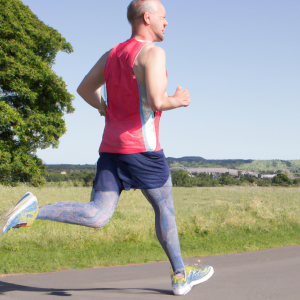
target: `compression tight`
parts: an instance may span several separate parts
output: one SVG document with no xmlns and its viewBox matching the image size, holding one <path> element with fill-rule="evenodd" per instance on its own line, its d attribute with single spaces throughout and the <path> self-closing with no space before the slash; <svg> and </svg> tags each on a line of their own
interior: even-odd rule
<svg viewBox="0 0 300 300">
<path fill-rule="evenodd" d="M 95 228 L 99 228 L 104 226 L 109 220 L 113 214 L 116 208 L 119 198 L 119 194 L 114 191 L 92 191 L 91 200 L 89 203 L 84 203 L 67 201 L 54 203 L 40 208 L 38 213 L 37 219 L 43 220 L 47 220 L 80 225 Z"/>
<path fill-rule="evenodd" d="M 54 221 L 74 224 L 97 228 L 103 227 L 109 220 L 112 216 L 116 208 L 119 198 L 119 193 L 112 191 L 101 191 L 97 190 L 92 192 L 91 202 L 87 203 L 71 202 L 70 201 L 54 203 L 40 208 L 37 219 Z M 182 272 L 185 268 L 182 260 L 178 236 L 174 213 L 172 194 L 172 187 L 171 178 L 169 178 L 165 185 L 160 188 L 152 189 L 143 189 L 142 192 L 152 206 L 155 213 L 155 220 L 156 234 L 159 241 L 170 261 L 174 272 Z"/>
</svg>

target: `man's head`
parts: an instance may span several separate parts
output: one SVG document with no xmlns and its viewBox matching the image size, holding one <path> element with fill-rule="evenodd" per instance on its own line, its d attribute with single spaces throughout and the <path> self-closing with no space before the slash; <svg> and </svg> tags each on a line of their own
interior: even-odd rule
<svg viewBox="0 0 300 300">
<path fill-rule="evenodd" d="M 152 39 L 155 41 L 164 41 L 164 34 L 165 28 L 168 24 L 165 18 L 165 10 L 162 4 L 157 0 L 134 0 L 128 5 L 127 16 L 128 20 L 132 26 L 133 32 L 140 31 L 144 33 L 150 34 Z"/>
</svg>

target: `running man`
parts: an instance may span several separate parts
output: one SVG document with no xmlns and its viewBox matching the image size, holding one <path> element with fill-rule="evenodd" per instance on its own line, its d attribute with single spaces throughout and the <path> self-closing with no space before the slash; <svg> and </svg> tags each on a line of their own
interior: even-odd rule
<svg viewBox="0 0 300 300">
<path fill-rule="evenodd" d="M 47 220 L 81 225 L 96 228 L 104 226 L 112 216 L 116 208 L 121 192 L 130 188 L 141 189 L 143 194 L 151 204 L 155 212 L 155 218 L 156 236 L 170 261 L 173 271 L 171 278 L 174 295 L 184 295 L 190 291 L 192 286 L 205 281 L 213 275 L 214 269 L 209 266 L 199 269 L 185 266 L 182 259 L 175 220 L 172 196 L 172 186 L 169 167 L 159 142 L 159 122 L 162 112 L 180 107 L 187 107 L 190 102 L 189 92 L 178 87 L 176 93 L 172 96 L 168 96 L 166 92 L 167 83 L 166 56 L 163 49 L 154 45 L 154 42 L 160 42 L 164 40 L 165 28 L 168 24 L 165 17 L 165 10 L 162 4 L 156 0 L 135 0 L 129 4 L 127 14 L 128 20 L 132 27 L 132 37 L 104 54 L 83 80 L 77 91 L 87 103 L 99 110 L 100 114 L 105 116 L 105 127 L 99 151 L 100 155 L 97 165 L 97 171 L 93 186 L 90 203 L 62 202 L 52 204 L 39 208 L 35 196 L 28 192 L 7 214 L 8 220 L 3 229 L 4 234 L 12 228 L 32 225 L 33 219 Z M 101 95 L 101 89 L 106 87 L 107 107 Z"/>
</svg>

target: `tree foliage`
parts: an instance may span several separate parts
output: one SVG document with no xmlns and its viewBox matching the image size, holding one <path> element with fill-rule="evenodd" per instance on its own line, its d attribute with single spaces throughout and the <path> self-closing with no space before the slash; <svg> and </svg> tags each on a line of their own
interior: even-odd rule
<svg viewBox="0 0 300 300">
<path fill-rule="evenodd" d="M 65 122 L 62 117 L 66 113 L 70 113 L 74 111 L 71 103 L 74 97 L 67 91 L 65 82 L 51 70 L 57 51 L 63 51 L 69 53 L 73 51 L 72 46 L 63 38 L 59 32 L 46 25 L 35 16 L 28 7 L 19 0 L 0 0 L 0 127 L 0 182 L 13 185 L 23 181 L 35 185 L 41 185 L 44 181 L 45 168 L 42 162 L 35 154 L 38 148 L 44 149 L 50 146 L 57 147 L 61 136 L 66 132 Z"/>
<path fill-rule="evenodd" d="M 46 173 L 45 178 L 47 182 L 67 182 L 71 183 L 76 186 L 83 186 L 81 185 L 88 186 L 92 186 L 96 173 L 97 172 L 90 172 L 85 170 L 83 171 L 77 171 L 64 174 L 63 174 L 56 172 L 50 172 Z"/>
<path fill-rule="evenodd" d="M 194 186 L 203 187 L 217 186 L 219 185 L 218 180 L 213 178 L 213 176 L 205 173 L 193 173 L 193 174 L 189 176 L 189 174 L 183 170 L 179 170 L 177 171 L 172 171 L 171 174 L 173 186 L 182 187 L 190 187 Z"/>
<path fill-rule="evenodd" d="M 179 170 L 171 173 L 172 182 L 173 186 L 183 187 L 188 186 L 190 186 L 190 176 L 189 178 L 188 173 L 183 170 Z"/>
<path fill-rule="evenodd" d="M 291 179 L 290 180 L 286 174 L 279 173 L 279 174 L 272 179 L 272 183 L 280 185 L 285 185 L 283 184 L 290 185 L 293 183 Z"/>
</svg>

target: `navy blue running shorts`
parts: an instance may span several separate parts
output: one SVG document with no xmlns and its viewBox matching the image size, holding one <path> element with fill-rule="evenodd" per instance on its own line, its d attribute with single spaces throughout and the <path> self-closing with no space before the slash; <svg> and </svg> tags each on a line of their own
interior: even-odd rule
<svg viewBox="0 0 300 300">
<path fill-rule="evenodd" d="M 123 190 L 130 190 L 130 188 L 137 189 L 153 189 L 162 187 L 167 181 L 170 175 L 169 167 L 162 149 L 158 151 L 146 152 L 134 154 L 103 153 L 101 153 L 97 163 L 97 173 L 93 185 L 93 189 L 104 191 L 116 191 L 120 193 Z"/>
</svg>

